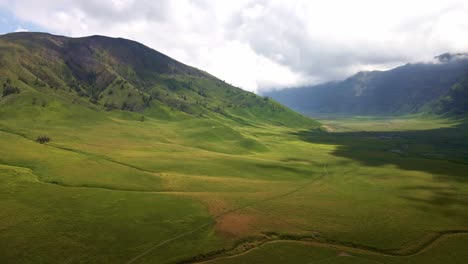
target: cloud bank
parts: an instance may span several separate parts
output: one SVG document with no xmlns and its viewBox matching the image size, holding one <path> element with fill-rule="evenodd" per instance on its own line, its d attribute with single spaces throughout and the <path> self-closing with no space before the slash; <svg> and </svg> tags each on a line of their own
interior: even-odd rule
<svg viewBox="0 0 468 264">
<path fill-rule="evenodd" d="M 0 8 L 14 14 L 17 19 L 26 23 L 33 23 L 53 33 L 77 37 L 96 34 L 129 38 L 143 43 L 176 59 L 207 71 L 230 83 L 247 90 L 254 91 L 342 79 L 360 70 L 386 69 L 410 61 L 423 61 L 445 52 L 468 52 L 468 2 L 464 0 L 387 1 L 357 0 L 353 1 L 339 0 L 316 1 L 298 0 L 239 0 L 235 1 L 181 0 L 174 1 L 164 0 L 155 1 L 145 0 L 44 0 L 40 1 L 26 0 L 0 0 Z"/>
</svg>

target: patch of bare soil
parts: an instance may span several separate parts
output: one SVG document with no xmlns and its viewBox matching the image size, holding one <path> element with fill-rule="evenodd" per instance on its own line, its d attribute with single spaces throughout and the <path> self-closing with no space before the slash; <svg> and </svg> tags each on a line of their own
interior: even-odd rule
<svg viewBox="0 0 468 264">
<path fill-rule="evenodd" d="M 254 226 L 257 221 L 256 217 L 252 215 L 237 213 L 233 213 L 222 216 L 218 219 L 215 227 L 217 231 L 224 235 L 232 237 L 240 237 L 250 235 L 254 228 Z"/>
</svg>

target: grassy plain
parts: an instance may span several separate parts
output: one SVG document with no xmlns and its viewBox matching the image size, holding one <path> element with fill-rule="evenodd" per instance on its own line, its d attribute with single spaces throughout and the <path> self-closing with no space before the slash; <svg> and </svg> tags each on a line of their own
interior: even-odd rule
<svg viewBox="0 0 468 264">
<path fill-rule="evenodd" d="M 213 259 L 260 246 L 242 255 L 216 259 L 215 263 L 316 263 L 448 263 L 466 263 L 467 235 L 437 238 L 444 231 L 464 232 L 468 231 L 468 164 L 467 127 L 464 121 L 419 116 L 397 119 L 360 118 L 322 121 L 332 133 L 318 128 L 291 128 L 265 124 L 239 124 L 220 115 L 196 117 L 177 112 L 161 117 L 152 108 L 142 113 L 94 110 L 75 104 L 67 104 L 57 98 L 47 97 L 47 106 L 31 105 L 31 97 L 27 93 L 0 101 L 0 187 L 0 259 L 2 263 L 172 263 Z M 41 134 L 52 138 L 51 142 L 43 145 L 34 141 Z M 276 242 L 261 244 L 273 231 Z M 349 252 L 353 257 L 334 258 L 342 251 Z M 384 256 L 384 254 L 409 255 L 413 256 Z"/>
</svg>

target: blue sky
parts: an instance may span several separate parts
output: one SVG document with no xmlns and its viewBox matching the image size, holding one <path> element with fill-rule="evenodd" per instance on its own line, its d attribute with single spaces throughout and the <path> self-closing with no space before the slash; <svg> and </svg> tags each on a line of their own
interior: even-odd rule
<svg viewBox="0 0 468 264">
<path fill-rule="evenodd" d="M 0 34 L 4 34 L 14 32 L 19 30 L 36 31 L 46 31 L 45 29 L 33 23 L 19 19 L 12 13 L 6 10 L 0 8 Z"/>
</svg>

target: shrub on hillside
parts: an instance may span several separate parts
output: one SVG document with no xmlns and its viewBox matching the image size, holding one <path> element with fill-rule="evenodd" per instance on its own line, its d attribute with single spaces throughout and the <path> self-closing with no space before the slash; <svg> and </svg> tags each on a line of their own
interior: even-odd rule
<svg viewBox="0 0 468 264">
<path fill-rule="evenodd" d="M 89 101 L 94 104 L 98 104 L 100 102 L 98 101 L 99 99 L 94 96 L 90 98 Z"/>
<path fill-rule="evenodd" d="M 19 94 L 20 92 L 19 88 L 11 86 L 10 84 L 5 83 L 3 86 L 3 91 L 2 95 L 3 97 L 7 96 L 11 94 Z"/>
<path fill-rule="evenodd" d="M 50 142 L 51 139 L 47 136 L 38 136 L 36 140 L 36 142 L 40 143 L 41 144 L 47 143 Z"/>
<path fill-rule="evenodd" d="M 119 108 L 118 106 L 113 103 L 107 103 L 107 101 L 104 105 L 104 106 L 107 112 L 108 111 L 114 110 Z"/>
<path fill-rule="evenodd" d="M 121 107 L 120 109 L 122 110 L 133 111 L 131 112 L 135 111 L 136 107 L 136 104 L 134 103 L 124 102 Z"/>
</svg>

